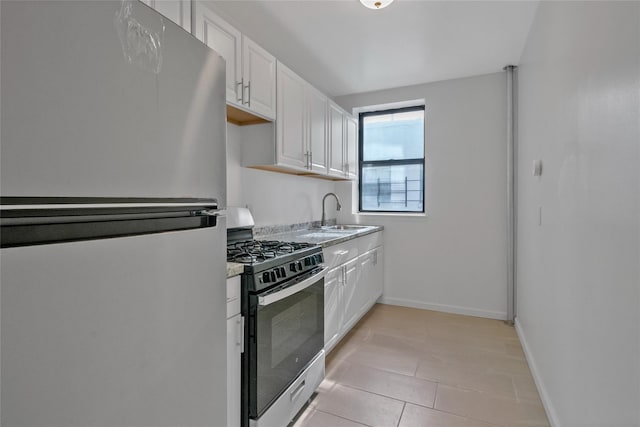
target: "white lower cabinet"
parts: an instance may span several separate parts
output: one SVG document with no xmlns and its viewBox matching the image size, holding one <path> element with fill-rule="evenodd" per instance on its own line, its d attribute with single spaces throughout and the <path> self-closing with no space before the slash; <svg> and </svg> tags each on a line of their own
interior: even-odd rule
<svg viewBox="0 0 640 427">
<path fill-rule="evenodd" d="M 340 266 L 328 272 L 325 278 L 325 290 L 324 299 L 325 321 L 324 337 L 325 349 L 333 347 L 337 341 L 342 328 L 342 307 L 341 309 L 343 287 L 342 285 L 344 268 Z"/>
<path fill-rule="evenodd" d="M 359 280 L 360 267 L 358 257 L 346 263 L 344 266 L 343 299 L 344 320 L 343 329 L 346 330 L 351 329 L 359 319 L 364 305 L 365 295 L 365 287 L 363 282 Z"/>
<path fill-rule="evenodd" d="M 240 313 L 240 275 L 227 279 L 227 421 L 229 427 L 239 427 L 241 422 L 241 355 L 243 351 L 243 340 L 244 325 L 243 318 Z"/>
<path fill-rule="evenodd" d="M 382 294 L 384 277 L 382 235 L 377 233 L 325 248 L 325 264 L 331 269 L 325 277 L 325 351 L 329 352 L 349 331 L 372 306 Z M 376 243 L 380 245 L 372 249 L 367 245 Z M 358 246 L 368 249 L 359 254 Z"/>
<path fill-rule="evenodd" d="M 358 258 L 360 270 L 360 282 L 362 282 L 364 299 L 363 304 L 364 306 L 373 305 L 382 293 L 383 289 L 383 247 L 379 246 L 359 256 Z"/>
</svg>

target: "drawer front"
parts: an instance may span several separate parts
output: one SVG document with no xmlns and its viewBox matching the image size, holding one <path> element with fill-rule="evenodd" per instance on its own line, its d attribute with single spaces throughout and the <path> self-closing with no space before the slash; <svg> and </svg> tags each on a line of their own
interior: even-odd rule
<svg viewBox="0 0 640 427">
<path fill-rule="evenodd" d="M 366 235 L 355 240 L 358 242 L 358 253 L 363 254 L 368 251 L 383 244 L 383 231 L 378 232 Z"/>
<path fill-rule="evenodd" d="M 311 397 L 322 381 L 325 375 L 325 355 L 323 350 L 314 360 L 260 418 L 256 420 L 250 419 L 250 427 L 281 427 L 293 419 L 303 406 Z"/>
<path fill-rule="evenodd" d="M 235 315 L 240 313 L 241 307 L 240 303 L 241 285 L 241 280 L 240 276 L 236 276 L 231 278 L 227 279 L 227 290 L 226 294 L 227 308 L 227 319 Z"/>
<path fill-rule="evenodd" d="M 323 250 L 325 261 L 325 265 L 330 269 L 345 263 L 358 256 L 358 239 L 353 239 L 348 241 L 324 248 Z"/>
</svg>

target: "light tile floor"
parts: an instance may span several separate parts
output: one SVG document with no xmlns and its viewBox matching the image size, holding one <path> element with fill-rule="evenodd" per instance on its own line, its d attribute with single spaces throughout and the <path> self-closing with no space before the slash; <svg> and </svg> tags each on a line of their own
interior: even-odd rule
<svg viewBox="0 0 640 427">
<path fill-rule="evenodd" d="M 326 377 L 313 399 L 293 423 L 294 427 L 494 427 L 549 426 L 541 401 L 514 329 L 501 321 L 380 304 L 376 304 L 372 310 L 368 313 L 327 357 Z"/>
</svg>

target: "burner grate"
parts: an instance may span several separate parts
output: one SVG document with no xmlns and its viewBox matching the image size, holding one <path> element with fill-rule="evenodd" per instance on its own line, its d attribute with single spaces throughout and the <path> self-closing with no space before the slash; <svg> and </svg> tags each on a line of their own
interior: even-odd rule
<svg viewBox="0 0 640 427">
<path fill-rule="evenodd" d="M 232 243 L 227 245 L 227 260 L 231 262 L 235 262 L 247 264 L 254 264 L 271 259 L 313 246 L 313 244 L 292 242 L 250 240 Z"/>
</svg>

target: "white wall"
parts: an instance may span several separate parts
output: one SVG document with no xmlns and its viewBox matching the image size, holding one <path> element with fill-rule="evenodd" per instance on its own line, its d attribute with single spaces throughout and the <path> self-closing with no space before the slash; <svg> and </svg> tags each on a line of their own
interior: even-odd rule
<svg viewBox="0 0 640 427">
<path fill-rule="evenodd" d="M 495 318 L 506 318 L 506 77 L 504 72 L 481 76 L 341 97 L 335 100 L 349 111 L 357 107 L 425 98 L 426 102 L 425 130 L 426 148 L 426 217 L 352 215 L 348 213 L 357 210 L 357 196 L 354 205 L 346 208 L 346 215 L 339 213 L 338 222 L 357 222 L 385 226 L 385 284 L 383 302 Z M 354 195 L 349 183 L 335 185 L 345 202 Z"/>
<path fill-rule="evenodd" d="M 227 198 L 229 206 L 249 206 L 253 215 L 257 227 L 272 225 L 294 224 L 320 220 L 322 212 L 322 197 L 328 192 L 334 192 L 334 183 L 331 181 L 259 170 L 242 167 L 242 144 L 251 144 L 254 138 L 267 137 L 273 138 L 271 130 L 263 133 L 259 126 L 272 126 L 272 124 L 241 127 L 227 123 Z M 327 218 L 336 218 L 335 202 L 327 202 Z"/>
<path fill-rule="evenodd" d="M 640 315 L 640 249 L 640 174 L 640 2 L 541 2 L 519 68 L 520 112 L 519 145 L 518 305 L 517 324 L 551 421 L 557 427 L 613 426 L 628 427 L 640 425 Z M 543 174 L 540 178 L 531 176 L 533 159 L 543 159 Z M 542 225 L 538 226 L 540 206 L 542 210 Z"/>
</svg>

